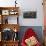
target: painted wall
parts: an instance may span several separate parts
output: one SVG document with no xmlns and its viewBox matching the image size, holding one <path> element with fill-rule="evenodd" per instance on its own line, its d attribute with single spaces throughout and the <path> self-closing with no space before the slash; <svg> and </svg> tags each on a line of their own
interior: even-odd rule
<svg viewBox="0 0 46 46">
<path fill-rule="evenodd" d="M 19 9 L 19 14 L 20 16 L 19 16 L 19 24 L 20 24 L 20 26 L 36 26 L 36 27 L 30 27 L 36 30 L 35 30 L 39 38 L 42 43 L 42 41 L 43 39 L 40 39 L 43 38 L 43 34 L 42 33 L 43 33 L 42 27 L 39 27 L 39 26 L 43 26 L 43 6 L 42 6 L 42 3 L 43 1 L 42 0 L 17 0 L 18 5 L 17 6 L 19 6 L 21 8 Z M 25 19 L 23 18 L 23 13 L 24 11 L 37 11 L 37 18 L 36 19 Z M 15 0 L 0 0 L 0 7 L 4 7 L 5 6 L 5 7 L 15 6 L 15 3 L 14 2 Z M 20 30 L 22 31 L 20 31 L 20 36 L 22 32 L 22 35 L 23 35 L 23 33 L 25 31 L 24 29 L 27 29 L 28 27 L 20 27 L 21 28 Z M 9 22 L 10 22 L 12 17 L 9 17 L 9 20 L 10 20 Z M 13 20 L 12 22 L 14 22 Z M 22 38 L 21 36 L 20 38 Z M 15 18 L 13 19 L 14 20 Z M 38 27 L 37 26 L 38 26 Z M 39 30 L 38 30 L 39 29 Z"/>
<path fill-rule="evenodd" d="M 43 10 L 42 2 L 44 1 L 40 0 L 17 0 L 17 2 L 18 4 L 16 5 L 20 7 L 19 12 L 20 12 L 19 16 L 20 14 L 19 18 L 19 22 L 20 26 L 43 26 L 43 12 L 42 8 Z M 35 19 L 24 19 L 23 16 L 23 12 L 26 11 L 37 11 L 37 18 Z M 14 6 L 15 5 L 14 1 L 16 0 L 8 0 L 10 1 L 6 0 L 0 0 L 0 6 L 3 6 L 1 7 L 6 6 Z"/>
<path fill-rule="evenodd" d="M 21 11 L 22 11 L 22 15 L 20 15 L 20 21 L 22 21 L 20 22 L 20 25 L 22 25 L 22 26 L 43 26 L 43 11 L 42 11 L 43 6 L 42 6 L 42 0 L 25 0 L 25 1 L 22 1 L 23 0 L 19 1 L 21 3 L 22 9 Z M 25 19 L 23 18 L 23 13 L 24 11 L 37 11 L 37 18 L 36 19 Z M 23 10 L 23 11 L 22 11 Z"/>
</svg>

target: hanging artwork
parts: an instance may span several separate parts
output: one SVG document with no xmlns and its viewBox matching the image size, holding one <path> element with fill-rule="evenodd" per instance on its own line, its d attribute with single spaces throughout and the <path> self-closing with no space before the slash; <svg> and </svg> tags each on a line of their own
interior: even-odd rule
<svg viewBox="0 0 46 46">
<path fill-rule="evenodd" d="M 36 11 L 27 11 L 23 12 L 23 17 L 26 18 L 36 18 Z"/>
</svg>

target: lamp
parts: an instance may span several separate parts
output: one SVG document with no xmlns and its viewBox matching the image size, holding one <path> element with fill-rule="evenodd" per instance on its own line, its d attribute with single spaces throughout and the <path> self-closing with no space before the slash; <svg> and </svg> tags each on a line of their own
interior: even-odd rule
<svg viewBox="0 0 46 46">
<path fill-rule="evenodd" d="M 17 32 L 16 28 L 15 30 L 14 28 L 14 32 Z"/>
<path fill-rule="evenodd" d="M 17 3 L 16 1 L 18 0 L 15 0 L 15 8 Z"/>
</svg>

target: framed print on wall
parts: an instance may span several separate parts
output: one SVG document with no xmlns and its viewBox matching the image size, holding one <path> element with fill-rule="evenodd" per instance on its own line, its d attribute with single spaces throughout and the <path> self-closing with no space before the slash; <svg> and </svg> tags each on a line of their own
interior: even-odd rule
<svg viewBox="0 0 46 46">
<path fill-rule="evenodd" d="M 36 18 L 37 14 L 36 16 L 37 12 L 35 11 L 24 11 L 23 14 L 23 18 Z"/>
<path fill-rule="evenodd" d="M 9 10 L 2 10 L 2 15 L 9 15 Z"/>
</svg>

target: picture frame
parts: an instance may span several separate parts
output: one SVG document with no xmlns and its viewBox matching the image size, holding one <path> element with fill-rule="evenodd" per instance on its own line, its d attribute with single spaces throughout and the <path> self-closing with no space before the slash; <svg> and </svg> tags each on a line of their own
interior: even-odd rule
<svg viewBox="0 0 46 46">
<path fill-rule="evenodd" d="M 37 18 L 37 12 L 35 11 L 24 11 L 23 14 L 23 18 Z"/>
<path fill-rule="evenodd" d="M 2 15 L 9 15 L 9 10 L 2 10 Z"/>
<path fill-rule="evenodd" d="M 10 10 L 9 13 L 11 15 L 16 15 L 18 12 L 14 10 Z"/>
</svg>

